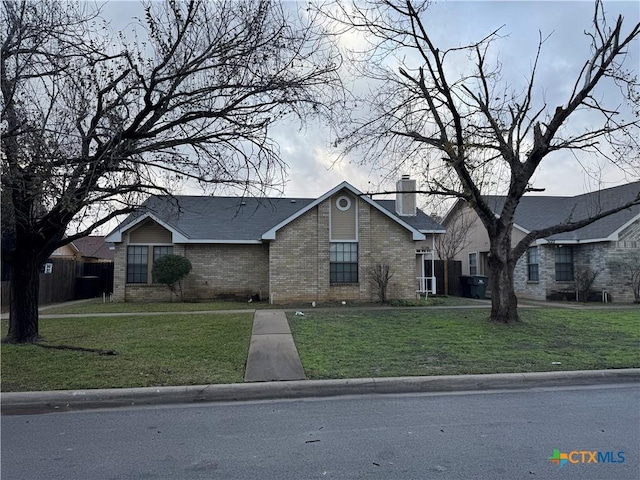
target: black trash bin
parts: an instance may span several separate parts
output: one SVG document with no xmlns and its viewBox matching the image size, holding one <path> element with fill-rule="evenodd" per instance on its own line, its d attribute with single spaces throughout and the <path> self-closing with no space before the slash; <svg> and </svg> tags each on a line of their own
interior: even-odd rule
<svg viewBox="0 0 640 480">
<path fill-rule="evenodd" d="M 100 277 L 96 276 L 81 276 L 76 278 L 75 299 L 85 299 L 98 297 L 100 293 Z"/>
<path fill-rule="evenodd" d="M 470 277 L 469 286 L 471 298 L 484 299 L 485 297 L 488 281 L 488 277 L 480 275 L 474 275 Z"/>
<path fill-rule="evenodd" d="M 485 297 L 488 281 L 488 277 L 480 275 L 471 275 L 467 276 L 460 276 L 461 293 L 463 297 L 471 298 L 484 299 Z"/>
</svg>

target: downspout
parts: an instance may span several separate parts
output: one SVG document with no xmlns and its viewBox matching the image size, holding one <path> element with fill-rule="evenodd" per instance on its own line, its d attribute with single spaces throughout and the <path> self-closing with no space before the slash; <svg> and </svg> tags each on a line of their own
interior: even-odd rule
<svg viewBox="0 0 640 480">
<path fill-rule="evenodd" d="M 436 294 L 437 288 L 436 290 L 435 279 L 435 234 L 432 234 L 432 239 L 431 264 L 432 286 L 432 294 Z"/>
</svg>

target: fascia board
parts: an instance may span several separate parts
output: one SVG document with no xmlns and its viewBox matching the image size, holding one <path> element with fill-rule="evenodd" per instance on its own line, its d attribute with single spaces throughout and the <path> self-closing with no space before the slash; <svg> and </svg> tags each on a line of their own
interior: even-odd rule
<svg viewBox="0 0 640 480">
<path fill-rule="evenodd" d="M 286 225 L 299 217 L 343 189 L 347 190 L 396 222 L 411 232 L 414 241 L 427 239 L 421 232 L 392 214 L 380 206 L 357 189 L 345 181 L 333 188 L 317 199 L 267 231 L 262 236 L 262 240 L 275 240 L 277 231 Z"/>
<path fill-rule="evenodd" d="M 260 244 L 264 243 L 260 240 L 228 240 L 206 239 L 188 239 L 184 241 L 177 241 L 172 243 L 189 244 Z"/>
<path fill-rule="evenodd" d="M 145 213 L 132 222 L 123 227 L 119 226 L 115 230 L 105 237 L 105 242 L 122 243 L 122 233 L 130 230 L 143 221 L 150 218 L 163 227 L 172 233 L 172 243 L 191 243 L 190 239 L 174 228 L 158 218 L 157 216 L 151 213 Z"/>
<path fill-rule="evenodd" d="M 577 245 L 594 243 L 598 243 L 614 241 L 610 238 L 596 238 L 598 239 L 576 240 L 557 240 L 537 239 L 535 242 L 536 245 L 544 245 L 548 244 L 555 245 Z"/>
<path fill-rule="evenodd" d="M 616 230 L 610 234 L 607 238 L 612 241 L 617 241 L 619 238 L 619 234 L 624 230 L 630 226 L 635 222 L 640 221 L 640 213 L 639 213 L 628 221 L 622 225 Z"/>
</svg>

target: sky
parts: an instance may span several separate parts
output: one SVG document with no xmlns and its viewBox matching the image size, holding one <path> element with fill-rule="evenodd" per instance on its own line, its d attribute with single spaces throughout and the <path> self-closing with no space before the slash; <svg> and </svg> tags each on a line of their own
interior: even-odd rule
<svg viewBox="0 0 640 480">
<path fill-rule="evenodd" d="M 444 46 L 453 47 L 468 41 L 477 40 L 503 25 L 502 34 L 506 36 L 495 45 L 496 53 L 503 65 L 503 73 L 512 83 L 522 82 L 530 71 L 540 32 L 544 35 L 551 35 L 543 47 L 537 94 L 542 96 L 551 104 L 561 104 L 588 54 L 589 42 L 583 31 L 589 27 L 593 14 L 593 2 L 589 1 L 472 1 L 447 1 L 434 3 L 428 10 L 427 24 L 434 38 Z M 282 158 L 288 166 L 284 195 L 294 197 L 318 197 L 345 180 L 364 192 L 394 188 L 389 182 L 381 184 L 381 173 L 366 164 L 360 166 L 360 158 L 354 156 L 335 163 L 339 152 L 331 146 L 332 138 L 328 127 L 312 122 L 299 131 L 290 125 L 275 126 L 271 131 L 280 146 Z M 596 189 L 597 185 L 591 176 L 582 169 L 571 155 L 567 154 L 544 162 L 534 178 L 534 187 L 545 188 L 544 195 L 575 195 Z M 138 3 L 130 0 L 108 0 L 103 7 L 103 15 L 116 30 L 130 22 L 132 16 L 140 15 Z M 605 2 L 605 9 L 612 18 L 621 12 L 630 26 L 640 19 L 640 4 L 635 1 Z M 601 163 L 603 186 L 608 187 L 639 179 Z M 630 50 L 627 66 L 638 71 L 640 63 L 640 42 L 636 41 Z M 340 41 L 347 47 L 350 39 L 346 38 Z M 406 170 L 397 174 L 416 174 Z"/>
</svg>

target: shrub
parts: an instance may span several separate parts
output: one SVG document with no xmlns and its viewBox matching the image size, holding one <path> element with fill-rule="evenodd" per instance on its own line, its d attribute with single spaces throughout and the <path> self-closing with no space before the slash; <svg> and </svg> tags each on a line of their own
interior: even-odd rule
<svg viewBox="0 0 640 480">
<path fill-rule="evenodd" d="M 169 254 L 158 258 L 154 263 L 152 273 L 154 282 L 165 284 L 173 294 L 178 295 L 176 285 L 178 285 L 182 299 L 182 288 L 181 283 L 182 279 L 188 275 L 192 268 L 191 262 L 185 257 L 177 255 Z"/>
</svg>

